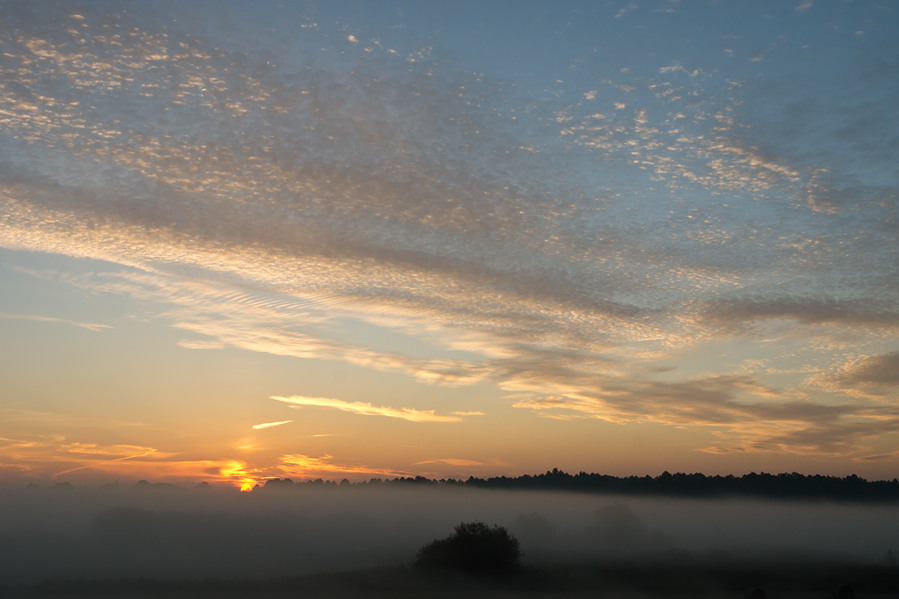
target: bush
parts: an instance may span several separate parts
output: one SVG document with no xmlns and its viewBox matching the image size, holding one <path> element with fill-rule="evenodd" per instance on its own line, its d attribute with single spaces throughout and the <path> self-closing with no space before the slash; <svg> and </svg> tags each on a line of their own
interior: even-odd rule
<svg viewBox="0 0 899 599">
<path fill-rule="evenodd" d="M 449 569 L 481 574 L 497 574 L 514 572 L 519 568 L 520 548 L 518 540 L 504 528 L 497 525 L 490 526 L 478 521 L 461 523 L 455 527 L 455 532 L 447 538 L 433 541 L 420 549 L 413 566 L 423 569 Z"/>
</svg>

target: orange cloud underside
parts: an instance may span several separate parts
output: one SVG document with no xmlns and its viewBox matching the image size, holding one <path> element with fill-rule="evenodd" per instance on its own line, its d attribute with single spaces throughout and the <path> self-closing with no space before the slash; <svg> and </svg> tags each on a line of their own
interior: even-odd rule
<svg viewBox="0 0 899 599">
<path fill-rule="evenodd" d="M 394 470 L 371 468 L 362 465 L 354 466 L 335 463 L 331 461 L 332 456 L 326 454 L 318 458 L 300 454 L 288 454 L 282 456 L 279 468 L 286 476 L 301 478 L 330 477 L 344 475 L 363 475 L 400 476 L 408 474 Z"/>
</svg>

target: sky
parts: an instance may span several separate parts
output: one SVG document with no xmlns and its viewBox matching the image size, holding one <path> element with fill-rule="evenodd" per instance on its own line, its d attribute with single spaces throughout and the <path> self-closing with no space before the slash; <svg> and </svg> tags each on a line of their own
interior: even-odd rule
<svg viewBox="0 0 899 599">
<path fill-rule="evenodd" d="M 581 2 L 3 2 L 0 6 L 0 484 L 168 482 L 250 488 L 271 478 L 355 480 L 423 475 L 430 478 L 514 475 L 557 469 L 615 474 L 797 472 L 893 479 L 899 460 L 899 8 L 887 0 L 639 0 Z"/>
</svg>

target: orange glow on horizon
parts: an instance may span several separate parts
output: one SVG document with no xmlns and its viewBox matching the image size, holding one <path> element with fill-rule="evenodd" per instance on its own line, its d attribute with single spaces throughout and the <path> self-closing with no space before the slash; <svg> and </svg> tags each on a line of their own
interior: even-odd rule
<svg viewBox="0 0 899 599">
<path fill-rule="evenodd" d="M 328 476 L 337 477 L 351 475 L 359 475 L 404 476 L 410 473 L 384 469 L 370 468 L 363 465 L 356 466 L 334 463 L 331 455 L 326 454 L 320 457 L 316 458 L 301 454 L 287 454 L 281 456 L 281 464 L 278 468 L 289 476 L 297 478 L 307 478 L 311 480 L 313 477 Z"/>
<path fill-rule="evenodd" d="M 239 488 L 241 492 L 248 492 L 253 490 L 257 483 L 255 479 L 250 476 L 245 462 L 237 461 L 231 461 L 221 468 L 220 473 L 221 476 Z"/>
</svg>

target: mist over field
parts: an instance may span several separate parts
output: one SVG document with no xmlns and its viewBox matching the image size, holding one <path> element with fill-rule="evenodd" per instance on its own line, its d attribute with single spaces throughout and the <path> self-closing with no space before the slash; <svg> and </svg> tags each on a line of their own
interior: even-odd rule
<svg viewBox="0 0 899 599">
<path fill-rule="evenodd" d="M 447 537 L 458 522 L 478 520 L 507 527 L 521 542 L 524 564 L 574 563 L 618 557 L 655 559 L 686 554 L 700 558 L 726 555 L 732 558 L 816 558 L 866 563 L 883 563 L 889 549 L 899 548 L 899 505 L 881 504 L 871 505 L 750 500 L 708 500 L 630 497 L 550 492 L 515 492 L 454 488 L 378 488 L 355 486 L 320 488 L 262 489 L 249 493 L 213 488 L 182 489 L 160 485 L 90 489 L 65 487 L 4 490 L 0 496 L 0 582 L 7 584 L 30 583 L 52 578 L 198 580 L 259 580 L 329 571 L 410 564 L 419 548 L 433 539 Z"/>
</svg>

